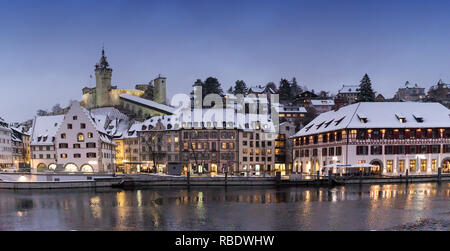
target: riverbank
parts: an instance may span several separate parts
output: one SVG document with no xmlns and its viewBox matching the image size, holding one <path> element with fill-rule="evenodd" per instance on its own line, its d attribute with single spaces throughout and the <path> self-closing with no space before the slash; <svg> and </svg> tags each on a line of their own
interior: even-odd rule
<svg viewBox="0 0 450 251">
<path fill-rule="evenodd" d="M 60 174 L 56 173 L 48 174 L 13 173 L 12 173 L 0 173 L 0 189 L 58 189 L 81 188 L 111 187 L 112 187 L 118 184 L 122 181 L 122 177 L 117 177 L 107 174 L 99 174 L 95 175 L 89 174 Z"/>
<path fill-rule="evenodd" d="M 275 186 L 279 187 L 286 186 L 297 186 L 301 187 L 320 186 L 340 186 L 356 184 L 389 184 L 439 182 L 450 181 L 450 175 L 420 175 L 399 177 L 397 176 L 364 176 L 350 177 L 332 176 L 331 178 L 324 176 L 319 178 L 313 177 L 304 177 L 300 179 L 296 176 L 270 176 L 264 177 L 220 176 L 211 177 L 199 176 L 192 177 L 151 174 L 114 175 L 90 174 L 22 174 L 18 173 L 14 174 L 8 174 L 2 173 L 0 176 L 0 189 L 39 189 L 84 188 L 107 187 L 130 188 L 169 186 L 187 187 L 194 186 L 262 186 Z"/>
</svg>

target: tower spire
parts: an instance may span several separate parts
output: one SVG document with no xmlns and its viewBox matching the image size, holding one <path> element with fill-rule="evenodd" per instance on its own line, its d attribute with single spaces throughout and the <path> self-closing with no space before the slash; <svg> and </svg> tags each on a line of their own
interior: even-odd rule
<svg viewBox="0 0 450 251">
<path fill-rule="evenodd" d="M 108 64 L 107 57 L 105 55 L 104 46 L 102 46 L 102 55 L 100 60 L 98 64 L 96 64 L 95 68 L 98 69 L 110 69 L 109 66 L 109 62 Z"/>
</svg>

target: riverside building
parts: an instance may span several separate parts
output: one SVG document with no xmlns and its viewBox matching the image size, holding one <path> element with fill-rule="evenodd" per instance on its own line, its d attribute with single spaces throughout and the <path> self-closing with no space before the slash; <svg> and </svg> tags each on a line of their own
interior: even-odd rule
<svg viewBox="0 0 450 251">
<path fill-rule="evenodd" d="M 325 165 L 336 163 L 352 165 L 365 163 L 373 165 L 370 170 L 371 174 L 386 175 L 403 175 L 407 172 L 412 175 L 431 174 L 438 172 L 438 168 L 442 166 L 442 172 L 450 173 L 450 110 L 438 103 L 387 102 L 369 103 L 357 103 L 343 107 L 336 111 L 331 111 L 321 114 L 293 136 L 294 172 L 299 173 L 312 174 L 322 170 Z"/>
<path fill-rule="evenodd" d="M 115 155 L 115 144 L 112 139 L 115 127 L 114 122 L 107 116 L 94 115 L 93 113 L 80 106 L 79 102 L 73 102 L 68 112 L 64 115 L 36 117 L 33 126 L 31 140 L 32 172 L 57 172 L 80 173 L 112 173 L 114 169 Z"/>
<path fill-rule="evenodd" d="M 1 117 L 0 119 L 0 168 L 8 168 L 12 166 L 13 164 L 12 147 L 12 143 L 11 130 L 8 124 Z"/>
<path fill-rule="evenodd" d="M 247 114 L 239 121 L 233 109 L 203 109 L 199 111 L 201 115 L 210 114 L 222 114 L 222 119 L 200 120 L 193 119 L 197 110 L 191 110 L 192 116 L 191 120 L 183 120 L 176 115 L 156 116 L 142 122 L 137 122 L 133 124 L 120 140 L 124 142 L 123 147 L 126 148 L 126 142 L 133 142 L 132 151 L 128 156 L 135 159 L 127 158 L 126 149 L 124 154 L 116 154 L 123 159 L 118 160 L 118 166 L 129 166 L 132 172 L 147 172 L 168 173 L 168 165 L 173 164 L 179 164 L 183 167 L 182 174 L 189 172 L 194 175 L 209 175 L 213 176 L 227 172 L 234 175 L 255 175 L 274 174 L 275 169 L 275 137 L 268 136 L 268 131 L 273 129 L 270 121 L 258 120 L 258 116 L 254 114 Z M 118 152 L 124 152 L 120 148 Z M 231 117 L 226 115 L 231 113 Z M 125 167 L 124 172 L 128 171 Z"/>
</svg>

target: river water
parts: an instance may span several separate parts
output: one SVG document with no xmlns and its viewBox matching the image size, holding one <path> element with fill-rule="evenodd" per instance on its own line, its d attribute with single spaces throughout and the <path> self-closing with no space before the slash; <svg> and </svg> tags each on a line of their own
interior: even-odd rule
<svg viewBox="0 0 450 251">
<path fill-rule="evenodd" d="M 391 230 L 418 229 L 447 230 L 450 226 L 450 183 L 425 183 L 421 184 L 376 185 L 350 186 L 332 188 L 304 187 L 278 188 L 244 187 L 192 187 L 191 189 L 170 187 L 150 188 L 134 190 L 106 189 L 47 190 L 22 191 L 0 190 L 0 230 Z"/>
</svg>

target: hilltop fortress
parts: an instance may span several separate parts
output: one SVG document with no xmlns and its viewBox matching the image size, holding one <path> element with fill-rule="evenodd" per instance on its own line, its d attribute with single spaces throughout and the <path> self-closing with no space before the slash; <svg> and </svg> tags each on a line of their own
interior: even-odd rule
<svg viewBox="0 0 450 251">
<path fill-rule="evenodd" d="M 104 49 L 102 49 L 102 55 L 99 62 L 95 66 L 96 87 L 92 88 L 86 87 L 82 89 L 83 96 L 82 97 L 81 105 L 88 109 L 104 107 L 116 107 L 125 112 L 138 118 L 144 119 L 150 116 L 169 114 L 172 112 L 172 108 L 166 105 L 166 78 L 159 76 L 147 84 L 140 84 L 135 86 L 136 90 L 117 89 L 117 86 L 111 86 L 112 71 L 105 55 Z"/>
</svg>

